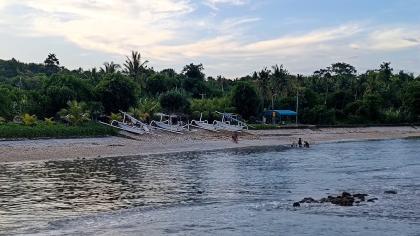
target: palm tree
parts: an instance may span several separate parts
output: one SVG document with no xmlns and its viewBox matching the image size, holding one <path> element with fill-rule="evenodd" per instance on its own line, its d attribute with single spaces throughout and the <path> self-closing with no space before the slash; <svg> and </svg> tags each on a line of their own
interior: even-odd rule
<svg viewBox="0 0 420 236">
<path fill-rule="evenodd" d="M 100 68 L 100 72 L 103 73 L 111 74 L 117 72 L 119 68 L 120 68 L 122 67 L 118 64 L 116 64 L 113 62 L 107 63 L 109 62 L 106 62 L 102 65 L 104 65 L 104 68 Z"/>
<path fill-rule="evenodd" d="M 266 68 L 264 68 L 264 69 L 257 73 L 257 85 L 260 91 L 260 93 L 262 97 L 262 103 L 264 109 L 265 107 L 264 105 L 265 101 L 271 98 L 270 93 L 270 84 L 271 71 Z"/>
<path fill-rule="evenodd" d="M 63 109 L 58 113 L 62 119 L 63 119 L 67 121 L 71 124 L 73 125 L 77 125 L 81 124 L 86 121 L 88 121 L 90 116 L 89 113 L 86 108 L 86 104 L 84 102 L 80 102 L 80 103 L 74 100 L 67 103 L 68 107 L 67 109 Z"/>
<path fill-rule="evenodd" d="M 287 94 L 285 94 L 287 82 L 288 70 L 284 69 L 283 65 L 277 66 L 279 65 L 274 65 L 276 66 L 272 66 L 273 71 L 270 77 L 269 83 L 269 87 L 271 98 L 271 105 L 273 110 L 274 108 L 274 97 L 278 95 L 278 93 L 282 91 L 283 92 L 282 96 L 287 96 Z"/>
<path fill-rule="evenodd" d="M 125 73 L 131 77 L 136 79 L 140 77 L 144 72 L 145 71 L 147 66 L 145 65 L 149 62 L 147 60 L 142 62 L 141 55 L 140 53 L 136 51 L 132 51 L 131 54 L 131 58 L 127 56 L 126 58 L 127 58 L 124 64 L 124 73 Z"/>
</svg>

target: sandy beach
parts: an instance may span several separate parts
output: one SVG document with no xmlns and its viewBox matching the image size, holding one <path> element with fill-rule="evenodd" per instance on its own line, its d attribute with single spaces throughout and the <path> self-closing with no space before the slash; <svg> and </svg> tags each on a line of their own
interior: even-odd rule
<svg viewBox="0 0 420 236">
<path fill-rule="evenodd" d="M 9 141 L 0 141 L 0 162 L 12 162 L 69 159 L 82 158 L 90 158 L 124 156 L 135 156 L 182 152 L 208 151 L 252 147 L 277 146 L 288 146 L 300 137 L 312 145 L 318 144 L 316 143 L 360 140 L 381 139 L 390 139 L 414 137 L 420 137 L 420 127 L 378 127 L 356 128 L 333 128 L 311 129 L 289 129 L 249 131 L 240 135 L 238 144 L 231 141 L 231 134 L 227 133 L 213 133 L 201 130 L 195 130 L 187 134 L 182 135 L 162 133 L 137 137 L 134 136 L 74 139 L 51 139 L 31 140 Z"/>
</svg>

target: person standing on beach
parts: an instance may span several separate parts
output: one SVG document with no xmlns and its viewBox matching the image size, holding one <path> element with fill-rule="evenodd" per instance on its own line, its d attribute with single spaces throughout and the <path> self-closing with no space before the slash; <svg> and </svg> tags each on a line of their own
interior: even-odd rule
<svg viewBox="0 0 420 236">
<path fill-rule="evenodd" d="M 302 145 L 302 139 L 300 137 L 298 140 L 298 145 L 301 149 Z"/>
<path fill-rule="evenodd" d="M 232 140 L 234 143 L 238 143 L 238 133 L 236 132 L 234 132 L 232 136 Z"/>
</svg>

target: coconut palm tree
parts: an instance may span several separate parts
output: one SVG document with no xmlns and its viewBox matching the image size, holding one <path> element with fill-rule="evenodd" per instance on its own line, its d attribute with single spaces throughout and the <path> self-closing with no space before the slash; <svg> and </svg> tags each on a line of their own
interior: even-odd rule
<svg viewBox="0 0 420 236">
<path fill-rule="evenodd" d="M 124 73 L 125 73 L 131 77 L 136 79 L 140 77 L 144 72 L 146 69 L 148 61 L 146 60 L 142 62 L 141 55 L 140 53 L 136 51 L 132 51 L 131 53 L 131 57 L 126 56 L 126 60 L 124 64 Z"/>
<path fill-rule="evenodd" d="M 117 72 L 119 68 L 120 68 L 122 67 L 118 64 L 113 63 L 115 62 L 106 62 L 102 65 L 104 65 L 104 68 L 101 67 L 100 70 L 101 73 L 109 73 L 111 74 Z"/>
</svg>

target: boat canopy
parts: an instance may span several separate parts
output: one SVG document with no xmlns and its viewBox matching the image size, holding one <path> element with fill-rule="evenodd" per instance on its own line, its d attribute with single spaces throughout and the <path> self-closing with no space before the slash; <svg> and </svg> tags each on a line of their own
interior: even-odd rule
<svg viewBox="0 0 420 236">
<path fill-rule="evenodd" d="M 290 110 L 266 110 L 263 115 L 267 117 L 268 115 L 268 117 L 272 117 L 273 112 L 277 114 L 275 115 L 281 117 L 291 116 L 295 116 L 298 114 L 294 111 Z"/>
</svg>

